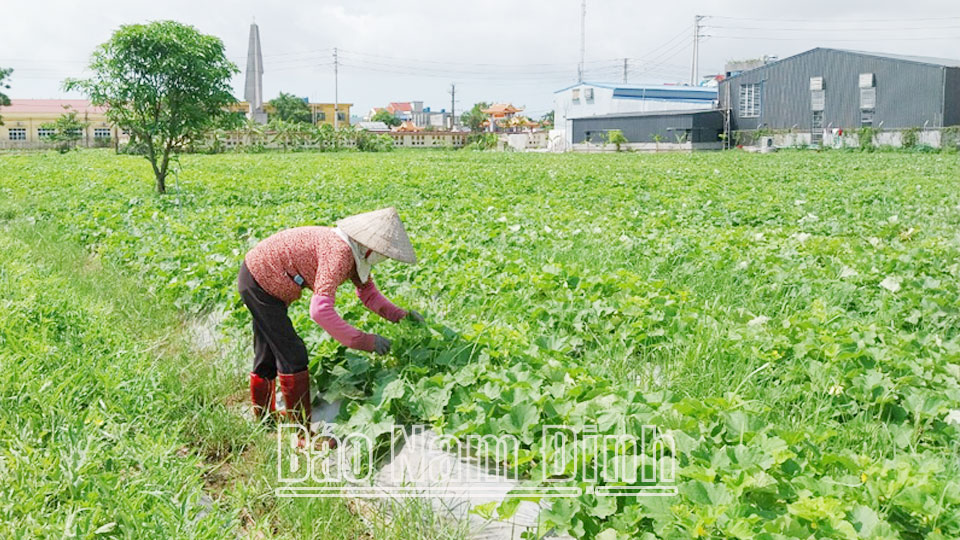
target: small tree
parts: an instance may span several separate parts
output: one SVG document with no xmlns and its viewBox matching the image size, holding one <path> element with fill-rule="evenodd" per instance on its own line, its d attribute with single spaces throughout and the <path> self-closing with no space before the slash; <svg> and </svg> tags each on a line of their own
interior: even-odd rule
<svg viewBox="0 0 960 540">
<path fill-rule="evenodd" d="M 87 80 L 68 79 L 63 86 L 68 90 L 80 90 L 87 94 L 95 105 L 107 106 L 107 115 L 115 125 L 130 132 L 132 138 L 142 145 L 155 174 L 157 191 L 164 194 L 171 153 L 179 151 L 192 140 L 199 138 L 226 113 L 225 108 L 235 101 L 230 92 L 230 77 L 239 71 L 226 57 L 222 41 L 216 37 L 202 34 L 192 27 L 171 20 L 121 26 L 108 41 L 95 50 L 90 68 L 94 75 Z"/>
<path fill-rule="evenodd" d="M 402 121 L 387 110 L 380 110 L 371 117 L 371 121 L 378 122 L 376 121 L 382 122 L 389 126 L 393 127 L 401 125 Z"/>
<path fill-rule="evenodd" d="M 52 134 L 45 137 L 44 138 L 56 144 L 57 150 L 61 153 L 65 153 L 75 147 L 88 123 L 77 119 L 77 112 L 65 106 L 65 111 L 56 121 L 42 124 L 41 128 L 52 130 Z"/>
<path fill-rule="evenodd" d="M 659 153 L 659 146 L 663 139 L 663 138 L 662 134 L 656 133 L 657 134 L 652 134 L 652 138 L 655 143 L 655 151 Z"/>
<path fill-rule="evenodd" d="M 629 140 L 626 138 L 621 130 L 616 129 L 614 130 L 610 130 L 606 135 L 606 143 L 614 144 L 617 152 L 621 152 L 621 145 L 624 144 L 629 143 Z"/>
<path fill-rule="evenodd" d="M 487 115 L 481 111 L 483 109 L 487 109 L 490 105 L 486 102 L 479 102 L 472 107 L 471 110 L 461 115 L 461 123 L 469 127 L 472 132 L 479 132 L 483 131 L 483 124 L 487 119 Z"/>
<path fill-rule="evenodd" d="M 310 109 L 305 100 L 292 94 L 281 92 L 278 97 L 273 99 L 268 102 L 270 106 L 274 109 L 273 114 L 274 118 L 289 123 L 312 123 L 312 117 Z"/>
<path fill-rule="evenodd" d="M 6 81 L 7 77 L 14 71 L 10 68 L 0 68 L 0 106 L 9 106 L 10 102 L 9 97 L 2 91 L 11 87 Z M 0 116 L 0 125 L 3 125 L 2 116 Z"/>
<path fill-rule="evenodd" d="M 282 145 L 283 151 L 289 150 L 290 146 L 296 143 L 299 139 L 301 135 L 301 125 L 297 123 L 285 121 L 278 118 L 275 118 L 270 120 L 267 126 L 268 130 L 273 132 L 273 137 L 272 142 L 279 143 Z"/>
<path fill-rule="evenodd" d="M 540 122 L 544 127 L 553 126 L 555 119 L 555 111 L 550 111 L 540 117 Z"/>
</svg>

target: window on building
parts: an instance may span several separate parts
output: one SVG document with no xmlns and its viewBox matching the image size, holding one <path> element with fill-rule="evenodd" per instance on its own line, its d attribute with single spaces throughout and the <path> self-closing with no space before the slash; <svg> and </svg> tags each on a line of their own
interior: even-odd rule
<svg viewBox="0 0 960 540">
<path fill-rule="evenodd" d="M 51 137 L 55 135 L 55 129 L 49 128 L 38 128 L 37 131 L 38 138 L 44 138 Z"/>
<path fill-rule="evenodd" d="M 579 102 L 580 98 L 580 89 L 578 88 L 572 90 L 572 100 L 575 102 Z"/>
<path fill-rule="evenodd" d="M 739 108 L 740 116 L 745 118 L 754 117 L 759 117 L 761 113 L 761 83 L 752 83 L 750 84 L 741 84 L 739 91 Z"/>
<path fill-rule="evenodd" d="M 8 132 L 9 140 L 26 140 L 26 128 L 10 128 Z"/>
<path fill-rule="evenodd" d="M 876 109 L 876 87 L 871 87 L 869 88 L 860 88 L 860 109 Z"/>
<path fill-rule="evenodd" d="M 339 122 L 343 122 L 346 121 L 346 116 L 344 112 L 337 112 L 337 119 Z"/>
<path fill-rule="evenodd" d="M 818 111 L 822 112 L 825 108 L 825 90 L 815 90 L 811 92 L 811 111 Z"/>
<path fill-rule="evenodd" d="M 318 122 L 327 120 L 326 119 L 326 113 L 321 111 L 316 113 L 316 118 Z"/>
<path fill-rule="evenodd" d="M 111 139 L 111 130 L 108 128 L 94 128 L 94 139 Z"/>
<path fill-rule="evenodd" d="M 875 113 L 874 109 L 861 109 L 861 126 L 873 126 L 874 122 Z"/>
<path fill-rule="evenodd" d="M 75 129 L 71 129 L 67 130 L 67 134 L 73 136 L 82 136 L 82 130 L 78 128 L 73 128 Z"/>
</svg>

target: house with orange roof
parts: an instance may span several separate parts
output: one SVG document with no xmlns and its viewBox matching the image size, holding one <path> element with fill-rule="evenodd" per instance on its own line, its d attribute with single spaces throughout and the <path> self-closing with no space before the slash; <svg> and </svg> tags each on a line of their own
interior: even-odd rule
<svg viewBox="0 0 960 540">
<path fill-rule="evenodd" d="M 514 107 L 512 104 L 502 103 L 495 103 L 489 107 L 480 111 L 486 114 L 496 120 L 496 119 L 509 118 L 522 111 L 523 109 Z"/>
<path fill-rule="evenodd" d="M 480 111 L 489 117 L 482 125 L 490 131 L 500 131 L 517 132 L 526 129 L 531 129 L 540 125 L 519 114 L 524 110 L 507 103 L 496 103 Z"/>
<path fill-rule="evenodd" d="M 401 120 L 412 120 L 414 109 L 414 103 L 408 102 L 390 102 L 385 109 L 397 118 Z"/>
</svg>

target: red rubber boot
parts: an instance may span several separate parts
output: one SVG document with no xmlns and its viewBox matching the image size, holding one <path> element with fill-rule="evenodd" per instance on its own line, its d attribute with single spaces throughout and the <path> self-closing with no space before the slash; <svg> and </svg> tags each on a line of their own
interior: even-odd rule
<svg viewBox="0 0 960 540">
<path fill-rule="evenodd" d="M 285 408 L 283 415 L 286 420 L 302 424 L 309 430 L 312 410 L 310 395 L 310 378 L 308 369 L 297 373 L 289 374 L 279 374 L 280 389 L 284 398 Z"/>
<path fill-rule="evenodd" d="M 276 412 L 275 385 L 274 379 L 265 379 L 252 372 L 250 374 L 250 394 L 253 405 L 254 418 L 259 421 L 263 419 L 266 415 Z"/>
</svg>

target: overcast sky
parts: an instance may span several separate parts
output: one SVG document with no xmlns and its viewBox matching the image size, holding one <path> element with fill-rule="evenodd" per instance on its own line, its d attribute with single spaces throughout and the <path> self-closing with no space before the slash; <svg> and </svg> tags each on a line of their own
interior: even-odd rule
<svg viewBox="0 0 960 540">
<path fill-rule="evenodd" d="M 161 2 L 6 0 L 0 12 L 0 66 L 14 68 L 9 95 L 14 98 L 81 97 L 64 93 L 59 86 L 65 76 L 82 76 L 92 50 L 122 24 L 170 18 L 188 24 L 224 40 L 228 56 L 243 70 L 250 22 L 259 24 L 264 60 L 264 95 L 269 99 L 282 90 L 320 101 L 334 101 L 332 47 L 341 49 L 339 100 L 355 104 L 354 114 L 394 101 L 422 100 L 434 109 L 450 108 L 449 84 L 456 83 L 458 110 L 480 100 L 512 102 L 536 117 L 551 109 L 553 91 L 575 82 L 580 46 L 580 0 L 474 1 L 446 0 L 388 1 L 384 0 L 256 2 L 252 0 L 213 2 L 202 0 L 165 0 Z M 694 15 L 705 15 L 700 61 L 701 74 L 721 71 L 725 60 L 774 55 L 782 57 L 820 46 L 955 58 L 960 58 L 960 3 L 956 0 L 788 0 L 710 0 L 659 2 L 619 0 L 586 0 L 586 80 L 621 81 L 624 57 L 628 57 L 628 82 L 683 83 L 690 79 Z M 242 97 L 243 73 L 232 81 L 238 97 Z"/>
</svg>

